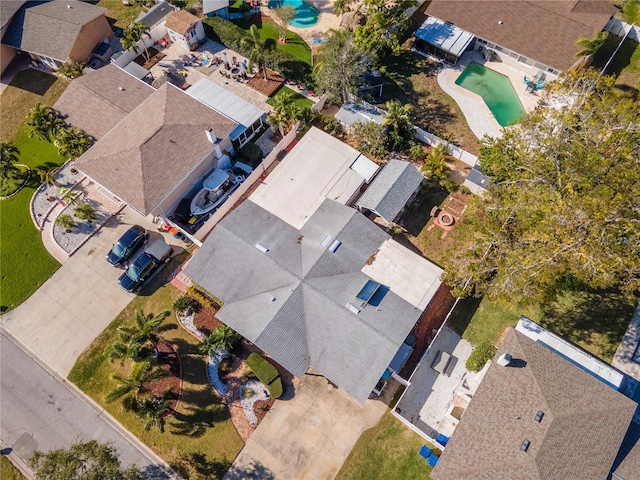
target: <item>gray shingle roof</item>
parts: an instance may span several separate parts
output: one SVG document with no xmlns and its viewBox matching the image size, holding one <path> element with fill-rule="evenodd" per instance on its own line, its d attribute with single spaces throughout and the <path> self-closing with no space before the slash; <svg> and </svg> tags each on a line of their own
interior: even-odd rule
<svg viewBox="0 0 640 480">
<path fill-rule="evenodd" d="M 47 56 L 62 62 L 66 61 L 81 31 L 83 26 L 107 12 L 107 9 L 88 3 L 76 0 L 56 0 L 47 2 L 30 2 L 15 15 L 1 42 L 24 51 Z"/>
<path fill-rule="evenodd" d="M 356 206 L 374 211 L 388 222 L 392 222 L 404 207 L 411 196 L 416 190 L 424 178 L 421 172 L 411 163 L 391 158 L 357 202 Z"/>
<path fill-rule="evenodd" d="M 107 65 L 97 70 L 89 72 L 73 80 L 62 94 L 53 107 L 64 115 L 67 122 L 85 131 L 98 139 L 102 137 L 121 121 L 155 91 L 152 87 L 136 78 L 114 65 Z"/>
<path fill-rule="evenodd" d="M 377 308 L 371 305 L 363 307 L 356 296 L 370 278 L 360 271 L 367 261 L 389 236 L 358 212 L 327 198 L 299 231 L 295 228 L 249 200 L 245 201 L 214 229 L 185 270 L 187 275 L 223 301 L 224 305 L 217 317 L 254 343 L 296 376 L 302 376 L 310 366 L 316 369 L 359 401 L 364 402 L 422 312 L 389 290 Z M 342 242 L 334 254 L 328 248 L 335 239 Z M 356 315 L 345 306 L 349 302 L 361 309 Z M 254 246 L 259 243 L 270 250 L 264 254 Z M 321 245 L 328 235 L 332 240 Z"/>
<path fill-rule="evenodd" d="M 172 5 L 165 1 L 161 1 L 146 12 L 141 12 L 136 20 L 140 22 L 146 26 L 150 28 L 157 24 L 162 20 L 168 15 L 175 10 Z"/>
<path fill-rule="evenodd" d="M 510 353 L 517 366 L 502 367 L 494 363 L 488 370 L 431 475 L 434 480 L 502 480 L 506 478 L 516 480 L 557 479 L 606 479 L 637 405 L 631 400 L 599 380 L 570 363 L 562 357 L 515 330 L 510 330 L 497 354 Z M 525 438 L 531 442 L 527 452 L 522 451 L 520 447 Z M 538 424 L 534 419 L 537 411 L 541 411 L 545 414 Z"/>
<path fill-rule="evenodd" d="M 171 84 L 164 84 L 112 129 L 76 161 L 75 166 L 144 215 L 149 214 L 168 193 L 181 183 L 186 176 L 214 147 L 205 137 L 205 130 L 213 128 L 219 138 L 224 138 L 238 125 Z"/>
<path fill-rule="evenodd" d="M 0 29 L 6 26 L 13 17 L 20 9 L 23 5 L 27 3 L 27 0 L 4 0 L 0 2 Z"/>
</svg>

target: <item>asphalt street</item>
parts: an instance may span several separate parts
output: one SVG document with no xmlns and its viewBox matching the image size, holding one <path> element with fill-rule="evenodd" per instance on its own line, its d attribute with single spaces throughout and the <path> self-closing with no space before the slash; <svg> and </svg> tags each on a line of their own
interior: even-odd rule
<svg viewBox="0 0 640 480">
<path fill-rule="evenodd" d="M 141 468 L 147 479 L 171 479 L 174 475 L 162 461 L 149 450 L 142 446 L 105 411 L 85 396 L 71 384 L 47 369 L 22 348 L 2 330 L 0 334 L 0 438 L 3 448 L 11 448 L 9 456 L 23 467 L 28 465 L 28 460 L 34 450 L 46 451 L 57 448 L 65 448 L 77 440 L 96 440 L 101 443 L 112 442 L 117 449 L 122 464 L 126 466 L 134 464 Z"/>
</svg>

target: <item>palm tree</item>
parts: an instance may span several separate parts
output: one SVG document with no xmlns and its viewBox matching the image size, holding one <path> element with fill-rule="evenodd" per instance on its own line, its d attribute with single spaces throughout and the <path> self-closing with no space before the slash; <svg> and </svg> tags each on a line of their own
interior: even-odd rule
<svg viewBox="0 0 640 480">
<path fill-rule="evenodd" d="M 67 158 L 76 159 L 88 150 L 92 144 L 92 137 L 82 130 L 78 130 L 74 127 L 60 130 L 56 136 L 55 140 L 55 144 L 58 148 L 61 155 Z"/>
<path fill-rule="evenodd" d="M 603 31 L 598 33 L 591 39 L 585 38 L 581 38 L 576 41 L 576 45 L 582 48 L 575 55 L 576 57 L 580 57 L 587 56 L 585 57 L 593 56 L 598 49 L 604 44 L 608 37 L 608 31 Z"/>
<path fill-rule="evenodd" d="M 119 331 L 127 340 L 132 339 L 144 345 L 151 342 L 154 350 L 159 340 L 159 333 L 168 329 L 173 328 L 171 325 L 162 325 L 165 319 L 171 314 L 168 310 L 158 315 L 151 314 L 145 315 L 142 310 L 135 311 L 135 323 L 133 327 L 120 327 Z"/>
<path fill-rule="evenodd" d="M 149 56 L 148 49 L 146 44 L 145 35 L 149 34 L 150 29 L 144 23 L 140 22 L 134 22 L 131 28 L 132 31 L 136 40 L 142 40 L 146 60 L 149 60 Z"/>
<path fill-rule="evenodd" d="M 43 168 L 39 168 L 36 170 L 40 178 L 42 183 L 46 183 L 48 186 L 52 186 L 61 187 L 61 184 L 56 180 L 55 175 L 59 168 L 54 166 L 47 169 Z"/>
<path fill-rule="evenodd" d="M 134 409 L 140 396 L 145 393 L 149 392 L 148 384 L 167 377 L 171 374 L 166 370 L 159 368 L 152 368 L 151 362 L 144 361 L 134 363 L 128 378 L 118 373 L 114 373 L 111 378 L 119 384 L 119 385 L 108 393 L 105 397 L 105 401 L 109 403 L 122 398 L 124 408 L 128 410 Z"/>
<path fill-rule="evenodd" d="M 333 6 L 333 13 L 337 16 L 341 16 L 345 13 L 349 11 L 350 11 L 350 6 L 351 0 L 335 0 Z"/>
<path fill-rule="evenodd" d="M 60 114 L 50 106 L 42 105 L 41 103 L 37 103 L 30 111 L 27 116 L 27 125 L 31 127 L 31 131 L 29 133 L 29 137 L 36 135 L 39 139 L 48 141 L 56 137 L 65 126 L 64 120 Z"/>
<path fill-rule="evenodd" d="M 17 176 L 21 171 L 15 164 L 18 160 L 19 149 L 9 142 L 2 141 L 0 144 L 0 178 L 4 179 Z"/>
<path fill-rule="evenodd" d="M 268 53 L 275 50 L 277 45 L 276 41 L 272 38 L 261 39 L 260 34 L 255 24 L 252 24 L 250 28 L 249 35 L 242 38 L 240 44 L 243 49 L 249 50 L 249 63 L 250 61 L 249 70 L 251 70 L 253 64 L 257 64 L 258 68 L 263 70 L 264 79 L 267 80 L 266 59 Z"/>
<path fill-rule="evenodd" d="M 81 219 L 81 220 L 85 220 L 89 222 L 93 222 L 97 217 L 97 213 L 95 209 L 87 203 L 80 203 L 75 209 L 75 216 Z"/>
<path fill-rule="evenodd" d="M 411 104 L 403 104 L 397 100 L 386 101 L 385 107 L 387 111 L 385 115 L 383 124 L 388 128 L 388 148 L 391 150 L 400 150 L 407 146 L 415 136 L 411 112 L 412 108 Z"/>
<path fill-rule="evenodd" d="M 60 214 L 55 220 L 55 224 L 63 228 L 68 230 L 72 229 L 75 225 L 75 222 L 71 216 L 67 214 Z"/>
<path fill-rule="evenodd" d="M 111 362 L 117 359 L 121 359 L 121 365 L 124 364 L 124 359 L 129 359 L 135 362 L 140 362 L 144 360 L 142 353 L 143 345 L 134 339 L 125 337 L 120 332 L 119 339 L 115 341 L 108 347 L 106 352 Z"/>
<path fill-rule="evenodd" d="M 168 414 L 174 410 L 171 407 L 171 403 L 167 398 L 169 391 L 167 391 L 162 397 L 144 398 L 136 404 L 136 415 L 140 418 L 144 418 L 147 420 L 144 427 L 145 430 L 149 430 L 153 427 L 155 427 L 162 433 L 164 433 L 165 419 Z"/>
<path fill-rule="evenodd" d="M 211 349 L 223 349 L 230 353 L 235 352 L 238 348 L 242 339 L 241 335 L 226 325 L 221 325 L 204 340 L 198 347 L 201 353 L 208 354 Z"/>
</svg>

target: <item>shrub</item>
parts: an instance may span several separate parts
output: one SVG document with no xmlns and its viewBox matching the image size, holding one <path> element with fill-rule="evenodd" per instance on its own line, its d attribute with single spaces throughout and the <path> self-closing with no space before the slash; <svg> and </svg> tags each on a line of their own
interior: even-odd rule
<svg viewBox="0 0 640 480">
<path fill-rule="evenodd" d="M 247 359 L 247 364 L 259 380 L 260 381 L 267 386 L 271 397 L 275 399 L 280 397 L 282 395 L 283 391 L 282 383 L 277 370 L 274 366 L 265 359 L 256 353 L 251 353 Z"/>
<path fill-rule="evenodd" d="M 85 220 L 89 222 L 93 222 L 97 217 L 97 213 L 95 209 L 90 205 L 86 203 L 80 203 L 75 210 L 75 216 L 81 219 L 81 220 Z"/>
<path fill-rule="evenodd" d="M 496 347 L 489 342 L 485 341 L 478 345 L 474 351 L 470 355 L 466 363 L 467 370 L 476 372 L 481 370 L 487 362 L 493 358 L 496 352 Z"/>
<path fill-rule="evenodd" d="M 325 132 L 331 135 L 337 136 L 343 133 L 342 125 L 339 120 L 332 116 L 326 116 L 323 120 L 323 128 Z"/>
<path fill-rule="evenodd" d="M 460 187 L 460 185 L 449 179 L 447 179 L 442 182 L 443 186 L 448 190 L 446 191 L 453 192 L 457 191 Z"/>
<path fill-rule="evenodd" d="M 231 22 L 225 20 L 219 17 L 214 17 L 212 18 L 207 18 L 202 20 L 206 35 L 213 40 L 223 44 L 227 47 L 245 56 L 248 52 L 244 49 L 240 48 L 240 40 L 248 34 L 243 29 Z"/>
<path fill-rule="evenodd" d="M 75 222 L 71 216 L 67 214 L 61 214 L 56 218 L 55 223 L 57 225 L 68 230 L 71 229 L 75 226 Z"/>
<path fill-rule="evenodd" d="M 194 286 L 192 286 L 187 288 L 186 293 L 197 301 L 202 307 L 209 308 L 216 306 L 218 306 L 216 302 L 212 299 L 211 299 L 209 295 L 200 289 Z"/>
<path fill-rule="evenodd" d="M 261 148 L 255 143 L 249 142 L 242 147 L 239 152 L 240 157 L 242 157 L 243 162 L 249 165 L 254 169 L 263 161 L 264 154 Z"/>
<path fill-rule="evenodd" d="M 179 312 L 185 311 L 192 312 L 196 313 L 201 310 L 202 306 L 200 302 L 194 298 L 187 296 L 182 296 L 174 301 L 173 306 L 174 311 Z"/>
</svg>

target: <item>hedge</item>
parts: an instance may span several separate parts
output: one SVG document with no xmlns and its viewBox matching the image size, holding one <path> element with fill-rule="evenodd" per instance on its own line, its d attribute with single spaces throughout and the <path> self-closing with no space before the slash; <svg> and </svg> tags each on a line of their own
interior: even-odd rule
<svg viewBox="0 0 640 480">
<path fill-rule="evenodd" d="M 476 372 L 481 370 L 487 362 L 493 358 L 496 352 L 496 347 L 489 342 L 486 341 L 479 344 L 469 357 L 466 363 L 467 370 Z"/>
<path fill-rule="evenodd" d="M 249 165 L 254 169 L 262 162 L 264 155 L 262 149 L 255 143 L 249 142 L 242 147 L 239 152 L 240 157 L 243 159 L 243 162 Z"/>
<path fill-rule="evenodd" d="M 283 391 L 282 383 L 277 370 L 273 365 L 257 353 L 251 353 L 247 359 L 247 364 L 258 379 L 260 381 L 267 386 L 271 397 L 275 399 L 280 397 L 282 395 Z"/>
</svg>

